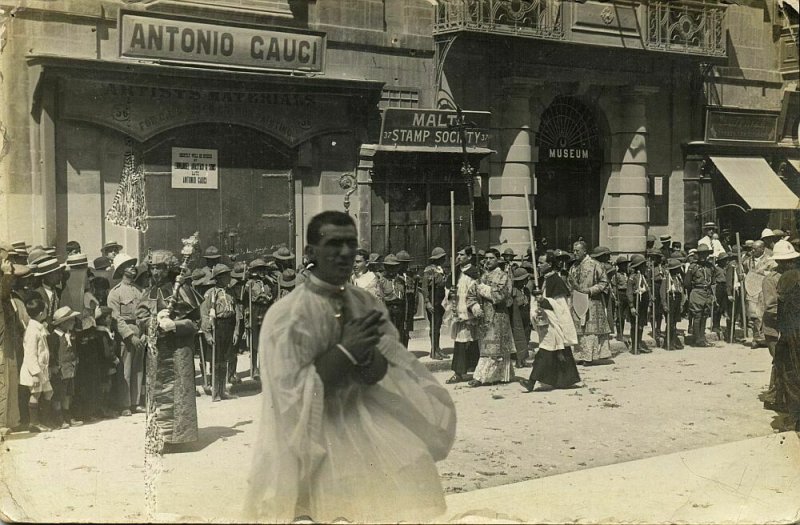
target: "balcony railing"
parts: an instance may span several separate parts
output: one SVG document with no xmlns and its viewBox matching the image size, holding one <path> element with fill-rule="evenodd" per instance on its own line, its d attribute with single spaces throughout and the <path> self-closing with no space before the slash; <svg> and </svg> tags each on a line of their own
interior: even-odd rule
<svg viewBox="0 0 800 525">
<path fill-rule="evenodd" d="M 721 57 L 726 56 L 726 48 L 724 19 L 726 6 L 715 2 L 695 2 L 683 0 L 678 2 L 662 1 L 651 1 L 647 6 L 648 34 L 645 44 L 648 49 L 654 50 Z"/>
<path fill-rule="evenodd" d="M 459 31 L 469 31 L 525 37 L 552 39 L 560 39 L 564 37 L 561 13 L 562 4 L 561 0 L 439 0 L 436 20 L 433 31 L 435 35 Z"/>
<path fill-rule="evenodd" d="M 635 18 L 625 18 L 626 26 L 617 28 L 628 35 L 626 41 L 620 40 L 619 34 L 612 30 L 598 30 L 590 23 L 587 27 L 586 22 L 597 16 L 597 2 L 588 5 L 572 0 L 438 0 L 433 35 L 441 35 L 463 31 L 533 38 L 573 41 L 577 43 L 623 47 L 637 47 L 656 51 L 722 57 L 726 56 L 725 23 L 726 5 L 716 0 L 641 0 L 637 3 L 621 2 L 622 10 L 635 9 Z M 613 1 L 605 0 L 606 6 L 599 15 L 606 26 L 617 27 L 616 8 Z M 638 34 L 638 43 L 631 42 L 630 37 Z"/>
</svg>

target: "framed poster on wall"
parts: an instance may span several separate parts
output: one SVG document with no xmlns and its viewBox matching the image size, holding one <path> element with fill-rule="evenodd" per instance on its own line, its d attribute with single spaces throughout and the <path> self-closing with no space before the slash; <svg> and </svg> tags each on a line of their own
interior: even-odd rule
<svg viewBox="0 0 800 525">
<path fill-rule="evenodd" d="M 172 176 L 172 188 L 179 189 L 218 189 L 218 151 L 214 149 L 204 149 L 177 147 L 173 147 L 171 168 Z"/>
<path fill-rule="evenodd" d="M 664 226 L 668 225 L 669 219 L 669 174 L 649 174 L 649 217 L 651 226 Z"/>
</svg>

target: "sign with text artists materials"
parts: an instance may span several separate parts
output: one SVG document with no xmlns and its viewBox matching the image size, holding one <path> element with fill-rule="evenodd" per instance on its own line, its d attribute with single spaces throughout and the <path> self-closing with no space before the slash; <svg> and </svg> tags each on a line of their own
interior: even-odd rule
<svg viewBox="0 0 800 525">
<path fill-rule="evenodd" d="M 706 141 L 775 143 L 777 139 L 778 113 L 757 112 L 735 109 L 715 109 L 707 108 L 705 133 Z"/>
<path fill-rule="evenodd" d="M 387 108 L 384 112 L 380 141 L 381 145 L 407 146 L 436 148 L 441 147 L 461 147 L 461 141 L 459 131 L 456 127 L 459 123 L 456 111 L 447 110 L 395 108 Z M 491 112 L 475 111 L 462 111 L 468 127 L 465 132 L 467 148 L 488 148 L 490 139 L 489 128 Z"/>
<path fill-rule="evenodd" d="M 120 57 L 202 65 L 216 65 L 241 68 L 317 72 L 323 72 L 325 49 L 325 37 L 323 33 L 280 30 L 254 26 L 222 24 L 177 17 L 149 14 L 138 14 L 120 11 L 119 34 Z"/>
<path fill-rule="evenodd" d="M 218 189 L 218 151 L 214 149 L 204 149 L 172 147 L 172 188 L 189 189 Z"/>
</svg>

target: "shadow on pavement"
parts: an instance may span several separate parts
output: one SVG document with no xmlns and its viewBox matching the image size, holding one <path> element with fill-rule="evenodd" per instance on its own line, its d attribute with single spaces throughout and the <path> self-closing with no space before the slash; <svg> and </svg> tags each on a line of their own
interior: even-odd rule
<svg viewBox="0 0 800 525">
<path fill-rule="evenodd" d="M 192 452 L 196 452 L 202 450 L 216 441 L 222 439 L 226 439 L 244 431 L 234 428 L 237 426 L 252 423 L 252 421 L 238 423 L 232 427 L 215 426 L 202 428 L 198 429 L 198 438 L 197 442 L 177 444 L 169 444 L 165 447 L 164 454 L 176 454 Z"/>
</svg>

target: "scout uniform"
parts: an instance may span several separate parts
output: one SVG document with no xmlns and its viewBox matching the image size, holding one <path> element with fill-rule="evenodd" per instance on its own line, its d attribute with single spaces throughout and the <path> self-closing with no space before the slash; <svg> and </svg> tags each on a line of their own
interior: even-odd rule
<svg viewBox="0 0 800 525">
<path fill-rule="evenodd" d="M 660 295 L 667 314 L 667 327 L 669 338 L 669 346 L 665 345 L 666 350 L 678 350 L 684 348 L 678 336 L 677 325 L 681 318 L 681 311 L 684 298 L 684 291 L 680 273 L 681 269 L 681 262 L 676 259 L 669 259 L 667 262 L 667 272 L 661 284 Z"/>
<path fill-rule="evenodd" d="M 426 313 L 429 323 L 432 341 L 431 358 L 436 359 L 445 359 L 440 347 L 440 334 L 444 311 L 442 304 L 445 296 L 445 290 L 450 282 L 449 272 L 442 265 L 445 259 L 446 253 L 443 248 L 437 247 L 432 250 L 432 256 L 428 259 L 432 262 L 425 269 L 423 274 L 422 291 L 426 306 Z M 429 312 L 428 307 L 429 303 L 432 308 Z"/>
<path fill-rule="evenodd" d="M 626 292 L 630 310 L 632 323 L 631 335 L 638 344 L 638 351 L 645 353 L 651 352 L 642 341 L 642 336 L 650 301 L 651 290 L 649 281 L 643 267 L 646 263 L 646 259 L 642 256 L 637 254 L 632 256 L 629 265 L 630 273 L 628 277 L 627 288 Z M 638 323 L 635 321 L 638 317 Z"/>
<path fill-rule="evenodd" d="M 250 335 L 250 344 L 251 376 L 255 379 L 259 379 L 260 375 L 258 361 L 259 338 L 264 316 L 272 302 L 273 296 L 272 288 L 274 284 L 266 275 L 268 268 L 266 262 L 261 259 L 254 259 L 248 266 L 250 277 L 242 288 L 240 299 L 244 315 L 244 324 Z"/>
<path fill-rule="evenodd" d="M 727 253 L 722 253 L 716 259 L 714 267 L 714 282 L 713 289 L 715 301 L 712 322 L 712 331 L 716 333 L 719 339 L 722 340 L 721 320 L 723 315 L 728 315 L 728 325 L 725 333 L 729 333 L 730 323 L 730 302 L 728 298 L 726 267 L 731 255 Z"/>
<path fill-rule="evenodd" d="M 380 280 L 383 300 L 387 308 L 390 320 L 400 334 L 406 333 L 406 312 L 404 308 L 406 299 L 405 284 L 404 279 L 397 273 L 397 268 L 400 263 L 393 254 L 388 254 L 383 261 L 384 267 L 388 269 L 385 276 Z"/>
<path fill-rule="evenodd" d="M 656 291 L 660 290 L 664 277 L 664 270 L 661 264 L 661 252 L 657 249 L 647 250 L 648 264 L 645 275 L 652 290 Z M 652 326 L 653 334 L 657 347 L 659 344 L 659 340 L 662 334 L 660 328 L 663 315 L 663 306 L 661 302 L 660 294 L 654 292 L 650 297 L 653 312 L 649 320 L 653 324 L 653 316 L 655 319 L 654 326 Z"/>
<path fill-rule="evenodd" d="M 122 372 L 124 379 L 124 391 L 122 395 L 123 415 L 130 415 L 130 411 L 134 411 L 139 404 L 141 395 L 140 391 L 144 373 L 144 366 L 145 354 L 143 345 L 135 343 L 131 337 L 140 335 L 137 325 L 136 310 L 143 293 L 137 286 L 122 280 L 110 290 L 107 299 L 107 305 L 111 308 L 113 317 L 117 320 L 116 329 L 122 343 L 121 350 Z M 118 254 L 115 258 L 114 278 L 121 277 L 126 269 L 135 267 L 137 260 L 124 254 Z"/>
<path fill-rule="evenodd" d="M 702 347 L 710 346 L 705 337 L 705 324 L 708 317 L 713 299 L 712 288 L 715 278 L 715 269 L 704 257 L 711 253 L 711 248 L 704 244 L 700 244 L 697 249 L 699 259 L 695 262 L 691 263 L 684 278 L 684 287 L 688 294 L 689 310 L 692 320 L 693 346 Z"/>
<path fill-rule="evenodd" d="M 628 300 L 627 290 L 628 280 L 628 259 L 626 255 L 619 255 L 616 260 L 617 269 L 610 278 L 610 288 L 615 299 L 615 309 L 616 339 L 623 342 L 624 334 L 625 322 L 629 314 L 630 304 Z"/>
<path fill-rule="evenodd" d="M 216 382 L 213 397 L 214 401 L 231 397 L 225 393 L 225 382 L 230 373 L 228 369 L 231 352 L 235 355 L 233 340 L 238 328 L 238 321 L 236 311 L 236 302 L 234 297 L 227 288 L 220 287 L 216 282 L 214 287 L 206 291 L 201 309 L 202 321 L 201 328 L 213 342 L 215 353 L 215 368 Z M 212 277 L 215 281 L 223 274 L 230 274 L 230 268 L 223 264 L 216 264 L 212 272 Z M 232 373 L 235 375 L 235 368 Z"/>
<path fill-rule="evenodd" d="M 412 259 L 408 252 L 401 250 L 396 255 L 397 260 L 401 263 L 400 274 L 403 280 L 403 284 L 405 292 L 405 298 L 403 303 L 403 307 L 405 314 L 405 330 L 400 335 L 401 341 L 407 348 L 410 338 L 410 334 L 413 330 L 417 304 L 417 296 L 419 288 L 419 284 L 417 278 L 406 266 Z"/>
</svg>

